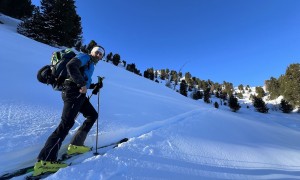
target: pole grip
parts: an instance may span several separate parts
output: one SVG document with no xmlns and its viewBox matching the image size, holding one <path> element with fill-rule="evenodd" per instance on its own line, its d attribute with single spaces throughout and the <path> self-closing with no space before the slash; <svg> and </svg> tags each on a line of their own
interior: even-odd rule
<svg viewBox="0 0 300 180">
<path fill-rule="evenodd" d="M 103 81 L 105 77 L 97 76 L 98 78 L 98 83 L 102 82 Z"/>
</svg>

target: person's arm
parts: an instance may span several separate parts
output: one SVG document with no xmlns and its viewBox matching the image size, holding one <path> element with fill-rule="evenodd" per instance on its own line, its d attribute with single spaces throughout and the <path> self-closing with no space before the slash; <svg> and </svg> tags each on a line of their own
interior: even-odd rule
<svg viewBox="0 0 300 180">
<path fill-rule="evenodd" d="M 68 73 L 73 81 L 74 82 L 76 83 L 78 87 L 83 87 L 87 84 L 86 83 L 83 76 L 82 75 L 80 71 L 81 63 L 81 62 L 78 58 L 74 58 L 70 60 L 71 61 L 66 64 Z"/>
</svg>

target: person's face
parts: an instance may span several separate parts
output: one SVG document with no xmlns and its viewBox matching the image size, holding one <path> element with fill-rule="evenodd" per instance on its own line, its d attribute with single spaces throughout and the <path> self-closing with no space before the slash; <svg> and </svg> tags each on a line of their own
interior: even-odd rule
<svg viewBox="0 0 300 180">
<path fill-rule="evenodd" d="M 97 51 L 95 53 L 95 57 L 99 60 L 101 60 L 103 58 L 103 54 L 101 52 Z"/>
</svg>

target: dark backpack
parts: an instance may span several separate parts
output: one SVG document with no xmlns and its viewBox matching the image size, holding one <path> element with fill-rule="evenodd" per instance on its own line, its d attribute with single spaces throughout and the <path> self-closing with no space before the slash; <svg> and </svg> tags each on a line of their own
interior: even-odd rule
<svg viewBox="0 0 300 180">
<path fill-rule="evenodd" d="M 53 88 L 55 90 L 61 91 L 63 87 L 62 86 L 64 82 L 68 77 L 68 75 L 66 65 L 72 58 L 76 56 L 75 52 L 71 49 L 64 49 L 66 50 L 58 51 L 54 52 L 51 59 L 51 63 L 50 65 L 46 65 L 39 70 L 37 74 L 37 78 L 39 82 L 49 85 L 50 84 Z"/>
</svg>

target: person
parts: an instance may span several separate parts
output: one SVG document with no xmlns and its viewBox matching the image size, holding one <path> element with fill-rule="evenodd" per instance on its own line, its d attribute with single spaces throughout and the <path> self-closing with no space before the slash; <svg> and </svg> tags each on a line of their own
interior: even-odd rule
<svg viewBox="0 0 300 180">
<path fill-rule="evenodd" d="M 67 164 L 62 162 L 57 161 L 58 152 L 63 141 L 74 124 L 76 116 L 80 111 L 86 119 L 77 131 L 71 141 L 68 147 L 67 152 L 68 155 L 78 154 L 87 152 L 91 150 L 91 148 L 83 145 L 88 133 L 97 119 L 98 117 L 98 113 L 86 97 L 87 89 L 93 89 L 93 94 L 97 94 L 102 86 L 102 81 L 92 85 L 92 76 L 94 68 L 98 61 L 102 59 L 105 53 L 104 47 L 97 46 L 92 49 L 90 54 L 80 53 L 69 61 L 66 66 L 69 78 L 64 81 L 64 86 L 62 90 L 62 97 L 64 104 L 60 123 L 53 133 L 49 137 L 37 158 L 38 159 L 34 166 L 33 176 L 37 176 L 45 173 L 58 171 L 61 168 L 67 167 Z"/>
</svg>

